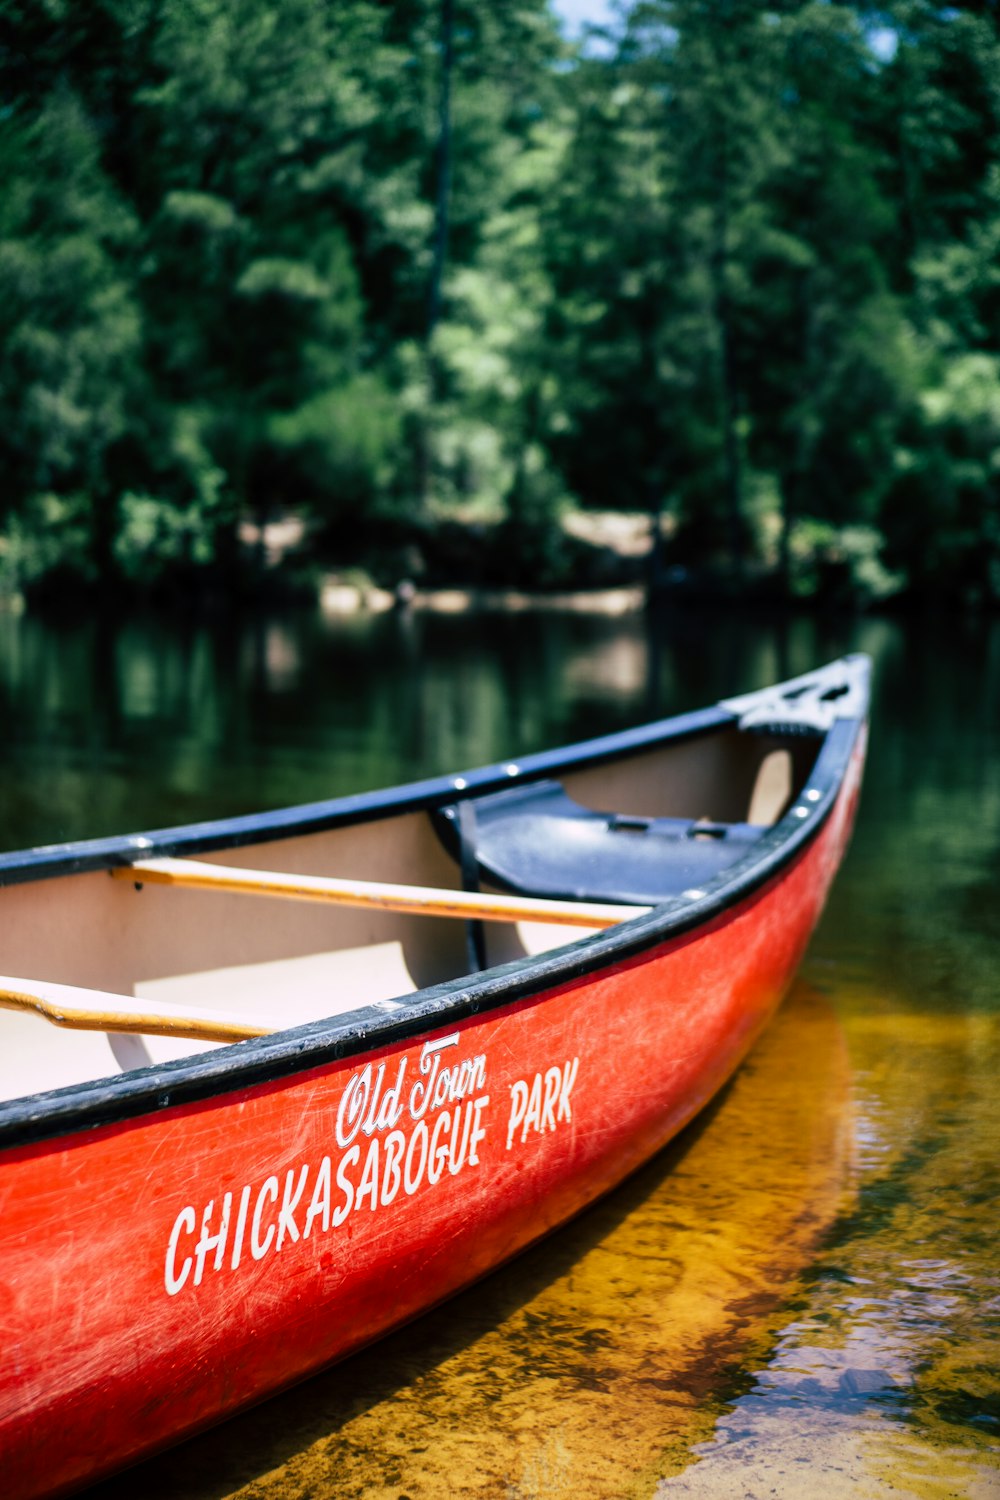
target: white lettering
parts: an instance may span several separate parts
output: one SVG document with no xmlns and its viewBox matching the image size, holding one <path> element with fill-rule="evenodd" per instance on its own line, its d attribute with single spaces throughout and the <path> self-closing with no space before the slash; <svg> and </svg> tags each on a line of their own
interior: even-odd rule
<svg viewBox="0 0 1000 1500">
<path fill-rule="evenodd" d="M 371 1091 L 371 1103 L 362 1127 L 363 1132 L 368 1136 L 373 1135 L 377 1128 L 377 1111 L 383 1082 L 385 1074 L 385 1063 L 381 1062 L 379 1066 L 374 1085 Z"/>
<path fill-rule="evenodd" d="M 411 1091 L 409 1108 L 411 1117 L 416 1121 L 421 1120 L 429 1105 L 441 1060 L 437 1053 L 428 1056 L 426 1049 L 421 1059 L 421 1073 L 430 1070 L 431 1076 L 428 1084 L 422 1084 L 419 1080 L 415 1082 Z"/>
<path fill-rule="evenodd" d="M 279 1189 L 278 1179 L 274 1176 L 270 1176 L 265 1181 L 258 1193 L 254 1211 L 251 1229 L 251 1252 L 254 1259 L 259 1260 L 265 1256 L 275 1235 L 275 1227 L 273 1223 L 269 1226 L 263 1242 L 260 1238 L 261 1216 L 266 1200 L 276 1201 Z"/>
<path fill-rule="evenodd" d="M 215 1249 L 215 1270 L 220 1269 L 225 1252 L 229 1226 L 232 1197 L 232 1193 L 225 1193 L 219 1230 L 214 1236 L 208 1233 L 214 1207 L 214 1199 L 209 1202 L 203 1213 L 199 1238 L 195 1248 L 195 1266 L 194 1285 L 200 1285 L 203 1275 L 205 1258 L 210 1250 Z"/>
<path fill-rule="evenodd" d="M 527 1110 L 521 1135 L 522 1144 L 530 1127 L 537 1132 L 541 1132 L 541 1116 L 542 1074 L 536 1074 L 532 1082 Z"/>
<path fill-rule="evenodd" d="M 378 1113 L 377 1126 L 378 1130 L 394 1129 L 402 1115 L 404 1107 L 401 1096 L 406 1068 L 406 1060 L 405 1056 L 400 1059 L 399 1069 L 395 1083 L 385 1091 Z"/>
<path fill-rule="evenodd" d="M 370 1063 L 360 1073 L 352 1075 L 344 1091 L 337 1114 L 336 1129 L 337 1142 L 342 1148 L 350 1145 L 361 1127 L 369 1102 L 372 1086 L 372 1071 Z"/>
<path fill-rule="evenodd" d="M 419 1120 L 408 1144 L 404 1166 L 404 1189 L 407 1194 L 412 1196 L 420 1185 L 426 1164 L 428 1151 L 429 1132 L 425 1121 Z M 414 1173 L 412 1161 L 415 1146 L 419 1140 L 421 1153 L 419 1166 Z"/>
<path fill-rule="evenodd" d="M 436 1086 L 440 1062 L 440 1052 L 444 1049 L 459 1045 L 460 1037 L 457 1032 L 436 1041 L 425 1043 L 422 1049 L 419 1067 L 421 1075 L 431 1074 L 426 1085 L 417 1080 L 411 1089 L 409 1107 L 411 1117 L 416 1121 L 424 1116 L 432 1100 L 435 1099 L 435 1107 L 444 1100 L 437 1098 Z"/>
<path fill-rule="evenodd" d="M 398 1193 L 402 1179 L 399 1163 L 405 1150 L 406 1138 L 400 1130 L 393 1130 L 387 1137 L 385 1143 L 385 1162 L 381 1198 L 382 1205 L 387 1205 L 392 1202 Z"/>
<path fill-rule="evenodd" d="M 355 1206 L 360 1209 L 363 1199 L 369 1198 L 372 1212 L 376 1209 L 378 1201 L 379 1165 L 379 1141 L 377 1137 L 370 1142 L 363 1170 L 361 1181 L 356 1193 Z"/>
<path fill-rule="evenodd" d="M 303 1164 L 293 1196 L 292 1185 L 295 1179 L 294 1168 L 287 1171 L 281 1207 L 279 1211 L 276 1251 L 281 1251 L 286 1233 L 293 1242 L 297 1242 L 300 1237 L 299 1230 L 293 1216 L 304 1189 L 309 1167 Z"/>
<path fill-rule="evenodd" d="M 354 1188 L 352 1183 L 346 1175 L 346 1170 L 357 1163 L 360 1158 L 360 1146 L 354 1145 L 345 1154 L 338 1165 L 337 1176 L 337 1185 L 343 1193 L 345 1201 L 333 1211 L 333 1223 L 336 1228 L 344 1221 L 354 1206 Z"/>
<path fill-rule="evenodd" d="M 199 1208 L 188 1204 L 177 1214 L 168 1237 L 163 1282 L 168 1296 L 202 1284 L 209 1272 L 238 1271 L 247 1243 L 255 1261 L 339 1228 L 356 1209 L 389 1207 L 402 1192 L 409 1196 L 438 1185 L 446 1169 L 450 1177 L 480 1165 L 478 1151 L 487 1134 L 486 1056 L 480 1053 L 444 1064 L 443 1056 L 461 1043 L 459 1031 L 422 1046 L 412 1084 L 408 1076 L 410 1056 L 363 1065 L 347 1079 L 331 1122 L 340 1153 L 282 1165 L 282 1172 L 217 1193 Z M 506 1140 L 509 1150 L 517 1134 L 523 1143 L 529 1130 L 554 1130 L 561 1117 L 569 1118 L 570 1095 L 575 1077 L 575 1064 L 549 1068 L 545 1075 L 516 1081 L 511 1087 L 511 1112 Z"/>
<path fill-rule="evenodd" d="M 176 1259 L 179 1239 L 181 1232 L 186 1230 L 189 1234 L 194 1232 L 196 1220 L 195 1211 L 192 1206 L 187 1206 L 180 1212 L 175 1220 L 169 1239 L 165 1267 L 165 1285 L 168 1295 L 176 1295 L 183 1287 L 191 1270 L 192 1260 L 190 1256 L 185 1257 L 179 1275 L 176 1270 Z"/>
<path fill-rule="evenodd" d="M 558 1119 L 568 1121 L 572 1120 L 572 1115 L 569 1096 L 575 1083 L 579 1066 L 579 1057 L 574 1057 L 571 1061 L 567 1061 L 564 1066 L 559 1101 Z"/>
<path fill-rule="evenodd" d="M 511 1148 L 514 1133 L 524 1118 L 528 1097 L 528 1086 L 524 1080 L 518 1079 L 511 1087 L 511 1102 L 507 1136 L 507 1150 Z"/>
<path fill-rule="evenodd" d="M 472 1112 L 472 1105 L 468 1104 L 455 1111 L 451 1137 L 447 1150 L 449 1173 L 454 1176 L 458 1174 L 465 1162 L 469 1141 Z M 460 1148 L 458 1144 L 459 1125 L 460 1121 L 464 1122 Z"/>
<path fill-rule="evenodd" d="M 579 1067 L 579 1058 L 575 1057 L 560 1065 L 552 1065 L 543 1073 L 536 1073 L 531 1080 L 517 1079 L 510 1086 L 510 1103 L 507 1128 L 506 1149 L 510 1150 L 517 1136 L 524 1145 L 530 1132 L 540 1135 L 556 1130 L 561 1122 L 572 1122 L 571 1094 L 576 1081 Z"/>
<path fill-rule="evenodd" d="M 311 1202 L 307 1211 L 303 1233 L 303 1239 L 309 1238 L 314 1221 L 318 1216 L 321 1228 L 325 1233 L 329 1230 L 330 1220 L 331 1161 L 329 1156 L 325 1155 L 321 1161 L 313 1191 Z"/>
<path fill-rule="evenodd" d="M 231 1261 L 231 1269 L 236 1270 L 240 1263 L 251 1189 L 250 1185 L 245 1185 L 241 1195 Z"/>
<path fill-rule="evenodd" d="M 436 1184 L 440 1178 L 444 1165 L 448 1157 L 448 1145 L 440 1145 L 440 1137 L 443 1131 L 449 1127 L 451 1123 L 449 1111 L 444 1111 L 436 1118 L 431 1138 L 429 1161 L 427 1169 L 428 1181 L 432 1184 Z"/>
<path fill-rule="evenodd" d="M 471 1165 L 479 1165 L 479 1160 L 476 1149 L 479 1142 L 486 1138 L 486 1129 L 480 1125 L 480 1117 L 483 1110 L 489 1103 L 489 1095 L 480 1095 L 474 1102 L 472 1106 L 474 1118 L 473 1127 L 471 1133 L 468 1160 Z"/>
<path fill-rule="evenodd" d="M 555 1130 L 556 1126 L 554 1107 L 559 1094 L 562 1077 L 562 1071 L 557 1065 L 546 1070 L 544 1082 L 544 1099 L 542 1107 L 542 1117 L 541 1130 Z"/>
</svg>

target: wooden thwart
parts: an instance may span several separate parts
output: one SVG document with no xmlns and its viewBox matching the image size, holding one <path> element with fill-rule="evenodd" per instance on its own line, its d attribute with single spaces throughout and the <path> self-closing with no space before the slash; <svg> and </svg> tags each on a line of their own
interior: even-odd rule
<svg viewBox="0 0 1000 1500">
<path fill-rule="evenodd" d="M 186 859 L 160 858 L 136 861 L 133 865 L 114 869 L 111 873 L 119 879 L 202 889 L 332 903 L 352 907 L 502 922 L 531 921 L 601 929 L 648 912 L 650 907 L 624 904 L 562 901 L 512 895 L 503 895 L 242 869 Z"/>
<path fill-rule="evenodd" d="M 176 1037 L 200 1041 L 234 1042 L 271 1034 L 276 1028 L 250 1018 L 210 1009 L 193 1011 L 166 1003 L 67 986 L 0 977 L 0 1008 L 32 1012 L 62 1028 Z"/>
<path fill-rule="evenodd" d="M 239 869 L 193 860 L 164 858 L 145 860 L 110 871 L 118 879 L 298 900 L 318 901 L 354 907 L 493 921 L 533 921 L 600 929 L 646 912 L 651 908 L 623 904 L 571 902 Z M 54 984 L 0 977 L 0 1008 L 32 1012 L 63 1028 L 184 1038 L 196 1041 L 233 1042 L 271 1034 L 276 1028 L 247 1017 L 206 1009 L 189 1009 L 167 1003 Z"/>
</svg>

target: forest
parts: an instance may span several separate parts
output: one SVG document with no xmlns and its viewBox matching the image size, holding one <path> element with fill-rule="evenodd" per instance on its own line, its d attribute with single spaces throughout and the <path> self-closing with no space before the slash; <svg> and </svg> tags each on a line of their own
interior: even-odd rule
<svg viewBox="0 0 1000 1500">
<path fill-rule="evenodd" d="M 555 588 L 592 581 L 562 522 L 572 511 L 648 514 L 658 579 L 697 592 L 856 604 L 1000 607 L 1000 32 L 997 1 L 641 0 L 619 6 L 613 26 L 571 45 L 542 0 L 0 0 L 0 593 L 44 599 L 78 591 L 171 598 L 209 590 L 235 599 L 263 586 L 265 524 L 294 516 L 304 539 L 276 571 L 297 588 L 319 569 L 358 569 L 390 589 L 404 579 Z"/>
</svg>

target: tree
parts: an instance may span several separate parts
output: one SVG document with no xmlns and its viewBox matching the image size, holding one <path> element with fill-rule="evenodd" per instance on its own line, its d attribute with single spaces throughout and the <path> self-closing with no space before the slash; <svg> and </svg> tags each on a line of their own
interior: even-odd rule
<svg viewBox="0 0 1000 1500">
<path fill-rule="evenodd" d="M 882 71 L 876 121 L 892 165 L 886 182 L 901 204 L 894 254 L 886 260 L 896 284 L 905 291 L 920 390 L 910 408 L 880 518 L 887 537 L 889 558 L 905 570 L 914 591 L 957 601 L 994 602 L 998 599 L 996 414 L 993 393 L 1000 346 L 1000 289 L 995 260 L 1000 238 L 1000 47 L 994 6 L 965 4 L 943 9 L 921 0 L 900 0 L 886 9 L 896 40 L 895 52 Z"/>
<path fill-rule="evenodd" d="M 566 305 L 565 332 L 577 340 L 581 373 L 577 420 L 565 443 L 567 472 L 581 493 L 659 510 L 667 494 L 673 500 L 684 545 L 699 558 L 724 554 L 739 572 L 749 541 L 744 490 L 746 405 L 739 308 L 755 223 L 755 202 L 776 150 L 777 80 L 770 8 L 737 0 L 714 6 L 695 0 L 649 0 L 632 8 L 613 60 L 589 62 L 577 71 L 577 129 L 561 203 L 553 272 Z"/>
<path fill-rule="evenodd" d="M 5 185 L 0 216 L 0 489 L 30 540 L 19 566 L 30 573 L 53 560 L 52 525 L 72 521 L 76 567 L 94 575 L 108 572 L 120 489 L 128 474 L 128 440 L 134 399 L 141 386 L 139 313 L 131 290 L 129 270 L 136 237 L 136 222 L 101 170 L 97 139 L 78 100 L 68 89 L 56 88 L 34 120 L 12 116 L 0 123 L 0 158 Z"/>
<path fill-rule="evenodd" d="M 893 229 L 893 210 L 879 180 L 884 161 L 866 126 L 875 78 L 866 38 L 849 8 L 813 4 L 784 19 L 779 29 L 786 103 L 781 146 L 758 199 L 759 221 L 748 256 L 748 293 L 742 313 L 743 343 L 751 368 L 745 373 L 753 458 L 777 477 L 781 506 L 779 557 L 786 588 L 790 586 L 791 544 L 797 522 L 807 519 L 836 525 L 873 524 L 891 473 L 896 429 L 911 396 L 902 309 L 886 283 L 885 250 Z"/>
</svg>

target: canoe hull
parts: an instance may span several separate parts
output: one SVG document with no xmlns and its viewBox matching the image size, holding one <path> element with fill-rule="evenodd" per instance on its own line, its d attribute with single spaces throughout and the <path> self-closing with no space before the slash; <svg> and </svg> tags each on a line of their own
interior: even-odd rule
<svg viewBox="0 0 1000 1500">
<path fill-rule="evenodd" d="M 605 1193 L 676 1134 L 731 1076 L 769 1019 L 796 971 L 849 836 L 864 756 L 860 740 L 833 810 L 814 839 L 767 883 L 705 926 L 563 984 L 380 1049 L 255 1086 L 9 1151 L 0 1178 L 0 1317 L 5 1353 L 0 1384 L 0 1448 L 10 1500 L 68 1491 L 225 1417 L 369 1342 L 479 1278 Z"/>
</svg>

